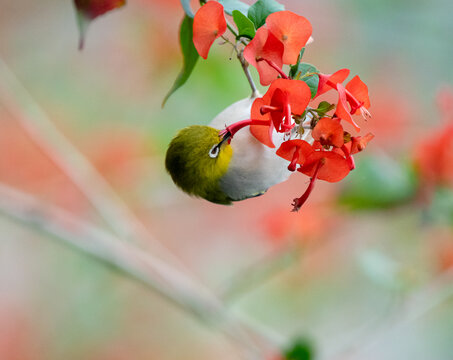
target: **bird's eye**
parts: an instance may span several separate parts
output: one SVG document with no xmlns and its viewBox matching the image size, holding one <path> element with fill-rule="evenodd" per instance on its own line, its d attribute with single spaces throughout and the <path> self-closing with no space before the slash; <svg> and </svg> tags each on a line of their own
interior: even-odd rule
<svg viewBox="0 0 453 360">
<path fill-rule="evenodd" d="M 212 158 L 217 158 L 219 154 L 220 150 L 220 148 L 219 144 L 215 144 L 211 149 L 209 152 L 209 156 Z"/>
</svg>

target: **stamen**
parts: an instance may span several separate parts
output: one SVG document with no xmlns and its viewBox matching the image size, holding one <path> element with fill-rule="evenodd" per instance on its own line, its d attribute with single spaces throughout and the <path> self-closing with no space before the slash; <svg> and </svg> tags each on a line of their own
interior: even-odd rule
<svg viewBox="0 0 453 360">
<path fill-rule="evenodd" d="M 362 107 L 364 106 L 360 107 L 360 109 L 362 116 L 366 121 L 369 117 L 370 120 L 372 117 L 371 113 L 364 107 Z"/>
<path fill-rule="evenodd" d="M 275 106 L 265 105 L 264 105 L 260 108 L 260 112 L 262 116 L 263 115 L 270 112 L 274 111 L 278 111 L 281 109 Z"/>
<path fill-rule="evenodd" d="M 295 125 L 296 124 L 292 124 L 291 109 L 289 102 L 285 104 L 285 121 L 282 125 L 282 129 L 283 128 L 285 132 L 289 132 Z"/>
</svg>

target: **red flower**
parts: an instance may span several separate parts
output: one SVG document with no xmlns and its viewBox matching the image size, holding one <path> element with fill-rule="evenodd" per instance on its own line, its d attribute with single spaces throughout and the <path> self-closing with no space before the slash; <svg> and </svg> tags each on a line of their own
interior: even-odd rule
<svg viewBox="0 0 453 360">
<path fill-rule="evenodd" d="M 271 85 L 266 93 L 263 97 L 265 99 L 271 98 L 273 94 L 276 89 L 280 89 L 288 94 L 288 100 L 291 105 L 291 110 L 293 114 L 297 115 L 301 115 L 305 110 L 308 104 L 311 99 L 311 94 L 310 90 L 308 86 L 304 81 L 300 80 L 278 79 L 273 81 Z"/>
<path fill-rule="evenodd" d="M 345 158 L 337 153 L 330 151 L 316 151 L 308 155 L 306 161 L 298 171 L 308 176 L 313 177 L 318 163 L 322 163 L 316 178 L 330 182 L 338 182 L 348 175 L 350 168 Z"/>
<path fill-rule="evenodd" d="M 329 151 L 315 151 L 308 155 L 302 167 L 297 170 L 311 177 L 309 185 L 302 196 L 293 200 L 293 211 L 298 211 L 300 208 L 306 201 L 313 190 L 316 180 L 319 179 L 331 182 L 337 182 L 343 179 L 350 171 L 350 166 L 347 160 L 342 156 L 335 152 Z"/>
<path fill-rule="evenodd" d="M 281 79 L 276 79 L 272 84 L 264 96 L 255 100 L 252 106 L 251 113 L 251 119 L 238 122 L 227 127 L 226 131 L 221 133 L 222 136 L 229 133 L 229 138 L 233 137 L 235 132 L 246 126 L 250 126 L 251 133 L 262 143 L 272 148 L 275 147 L 272 137 L 274 128 L 280 132 L 287 132 L 294 126 L 292 118 L 292 115 L 301 115 L 305 110 L 311 97 L 311 93 L 308 86 L 305 82 L 297 80 Z"/>
<path fill-rule="evenodd" d="M 272 96 L 269 109 L 271 108 L 275 109 L 270 111 L 270 115 L 274 125 L 275 129 L 279 132 L 286 132 L 292 129 L 296 125 L 292 123 L 291 106 L 289 99 L 289 93 L 279 88 L 276 88 Z M 286 120 L 283 122 L 284 118 Z"/>
<path fill-rule="evenodd" d="M 339 83 L 335 85 L 338 92 L 339 97 L 337 107 L 335 113 L 338 117 L 348 122 L 352 125 L 353 125 L 356 130 L 356 131 L 360 131 L 360 128 L 352 118 L 350 110 L 348 110 L 348 99 L 346 90 L 343 86 L 343 85 Z"/>
<path fill-rule="evenodd" d="M 342 69 L 331 75 L 326 75 L 320 74 L 320 78 L 317 96 L 318 96 L 331 89 L 337 89 L 339 97 L 335 114 L 340 118 L 352 124 L 358 132 L 361 128 L 356 124 L 351 115 L 356 114 L 359 109 L 364 117 L 371 117 L 371 116 L 367 109 L 370 107 L 370 103 L 368 93 L 368 88 L 357 75 L 345 87 L 341 84 L 349 73 L 349 69 Z"/>
<path fill-rule="evenodd" d="M 319 141 L 322 146 L 333 146 L 338 148 L 344 145 L 344 133 L 343 128 L 338 120 L 327 118 L 322 118 L 316 125 L 312 132 L 312 136 L 314 140 Z"/>
<path fill-rule="evenodd" d="M 318 74 L 319 78 L 318 89 L 316 96 L 316 97 L 321 95 L 330 90 L 336 88 L 336 83 L 341 83 L 349 76 L 350 70 L 345 68 L 346 69 L 341 69 L 336 72 L 333 74 Z"/>
<path fill-rule="evenodd" d="M 306 44 L 312 33 L 312 27 L 309 21 L 305 18 L 289 11 L 279 11 L 269 15 L 266 20 L 266 24 L 270 32 L 278 38 L 284 45 L 283 64 L 296 64 L 298 56 L 301 50 Z"/>
<path fill-rule="evenodd" d="M 215 1 L 209 1 L 198 10 L 194 17 L 193 24 L 193 42 L 197 51 L 202 58 L 207 59 L 210 48 L 216 39 L 224 34 L 227 28 L 227 26 L 224 14 L 224 9 L 222 5 Z"/>
<path fill-rule="evenodd" d="M 257 98 L 253 103 L 251 111 L 251 118 L 258 120 L 266 120 L 269 122 L 269 126 L 251 125 L 250 127 L 250 131 L 255 138 L 259 141 L 265 145 L 269 146 L 271 148 L 276 148 L 273 142 L 272 135 L 274 128 L 273 124 L 270 118 L 269 114 L 261 114 L 261 108 L 264 104 L 263 98 Z"/>
<path fill-rule="evenodd" d="M 314 151 L 310 144 L 303 140 L 297 139 L 293 140 L 289 140 L 284 142 L 277 151 L 276 154 L 281 157 L 291 162 L 288 167 L 288 170 L 292 171 L 296 171 L 296 165 L 304 163 L 308 155 Z"/>
<path fill-rule="evenodd" d="M 301 115 L 305 110 L 311 98 L 311 93 L 308 86 L 305 82 L 298 80 L 278 79 L 273 82 L 264 96 L 263 95 L 264 104 L 261 108 L 261 113 L 264 114 L 269 113 L 274 124 L 275 129 L 280 132 L 285 132 L 289 130 L 294 126 L 291 115 Z"/>
<path fill-rule="evenodd" d="M 276 79 L 280 73 L 276 68 L 281 68 L 283 64 L 284 45 L 265 27 L 261 27 L 256 32 L 255 36 L 245 48 L 243 53 L 244 57 L 250 64 L 256 68 L 259 74 L 261 85 L 266 86 Z M 274 66 L 270 66 L 269 62 L 275 65 Z M 265 61 L 260 61 L 264 59 Z"/>
<path fill-rule="evenodd" d="M 349 100 L 351 104 L 351 114 L 355 114 L 359 109 L 364 112 L 364 109 L 368 109 L 370 106 L 370 102 L 368 92 L 368 88 L 366 84 L 362 82 L 359 76 L 355 76 L 352 80 L 350 80 L 346 86 L 346 90 L 351 94 L 358 103 L 351 100 Z M 369 114 L 363 114 L 367 116 Z"/>
</svg>

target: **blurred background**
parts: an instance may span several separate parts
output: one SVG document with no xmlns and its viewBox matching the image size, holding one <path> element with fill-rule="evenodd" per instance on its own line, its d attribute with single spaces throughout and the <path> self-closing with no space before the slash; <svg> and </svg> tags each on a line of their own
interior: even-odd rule
<svg viewBox="0 0 453 360">
<path fill-rule="evenodd" d="M 184 12 L 178 0 L 136 0 L 90 24 L 84 51 L 77 51 L 78 31 L 72 0 L 0 0 L 0 183 L 32 195 L 48 206 L 56 206 L 68 215 L 106 229 L 122 227 L 114 219 L 129 223 L 138 217 L 150 235 L 142 236 L 140 247 L 170 263 L 174 263 L 155 242 L 169 249 L 181 261 L 180 267 L 225 300 L 232 312 L 288 343 L 299 338 L 307 342 L 313 359 L 378 359 L 449 360 L 453 358 L 453 277 L 450 270 L 453 265 L 453 41 L 453 3 L 449 0 L 353 0 L 281 1 L 287 8 L 304 16 L 312 22 L 314 41 L 303 57 L 325 74 L 346 67 L 369 85 L 373 119 L 362 125 L 364 133 L 371 131 L 377 136 L 357 158 L 357 169 L 339 184 L 318 183 L 312 197 L 299 213 L 290 213 L 292 199 L 303 194 L 308 179 L 300 175 L 270 189 L 266 195 L 224 208 L 180 193 L 164 170 L 164 159 L 167 144 L 178 129 L 191 124 L 206 124 L 229 104 L 249 96 L 249 86 L 236 59 L 229 60 L 232 51 L 225 46 L 213 46 L 208 61 L 199 61 L 189 81 L 161 108 L 162 101 L 178 73 L 182 62 L 178 41 L 178 28 Z M 240 359 L 237 344 L 220 332 L 221 325 L 205 323 L 111 267 L 64 244 L 37 227 L 14 221 L 3 210 L 0 219 L 0 360 Z M 89 166 L 73 153 L 82 153 L 120 197 L 119 201 L 92 178 Z M 100 217 L 89 196 L 104 210 L 123 201 L 134 213 Z M 62 146 L 48 119 L 76 148 Z M 15 208 L 5 186 L 3 204 Z M 76 237 L 79 229 L 67 225 L 65 229 Z"/>
</svg>

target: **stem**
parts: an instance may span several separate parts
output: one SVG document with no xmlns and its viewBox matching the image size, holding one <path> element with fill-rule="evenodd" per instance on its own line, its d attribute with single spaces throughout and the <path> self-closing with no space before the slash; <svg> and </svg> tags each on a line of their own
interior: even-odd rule
<svg viewBox="0 0 453 360">
<path fill-rule="evenodd" d="M 249 65 L 243 56 L 243 52 L 241 51 L 242 52 L 238 52 L 238 58 L 241 64 L 241 66 L 248 81 L 252 91 L 251 98 L 255 98 L 259 96 L 259 93 L 251 75 L 249 69 Z"/>
<path fill-rule="evenodd" d="M 238 48 L 237 44 L 233 44 L 228 38 L 223 35 L 221 37 L 228 43 L 232 45 L 235 52 L 243 70 L 252 90 L 251 98 L 255 98 L 259 96 L 259 93 L 254 82 L 249 70 L 249 65 L 248 63 L 243 56 L 243 51 L 238 49 Z M 228 22 L 227 21 L 227 25 L 229 29 L 237 39 L 237 36 L 234 30 Z"/>
<path fill-rule="evenodd" d="M 299 78 L 302 79 L 303 79 L 310 76 L 318 75 L 320 73 L 316 72 L 308 72 L 306 73 Z"/>
<path fill-rule="evenodd" d="M 272 61 L 268 59 L 264 58 L 261 58 L 256 61 L 264 61 L 275 70 L 277 71 L 282 78 L 287 79 L 288 79 L 288 77 L 279 66 Z"/>
<path fill-rule="evenodd" d="M 292 212 L 297 212 L 306 201 L 311 193 L 313 191 L 318 172 L 322 165 L 322 159 L 320 159 L 317 163 L 316 168 L 308 186 L 304 193 L 301 197 L 294 199 L 293 203 L 293 207 Z"/>
<path fill-rule="evenodd" d="M 235 44 L 228 39 L 225 35 L 221 35 L 220 37 L 227 43 L 231 45 L 233 47 L 234 51 L 238 52 L 237 51 L 237 49 Z"/>
<path fill-rule="evenodd" d="M 236 39 L 238 35 L 238 34 L 231 24 L 230 24 L 228 20 L 226 21 L 227 27 L 234 36 Z"/>
</svg>

